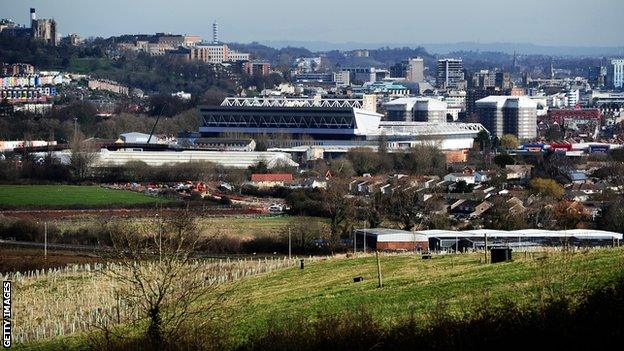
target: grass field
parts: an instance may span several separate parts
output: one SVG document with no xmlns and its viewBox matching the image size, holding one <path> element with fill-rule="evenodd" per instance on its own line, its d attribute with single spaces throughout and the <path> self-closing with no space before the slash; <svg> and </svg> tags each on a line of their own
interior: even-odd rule
<svg viewBox="0 0 624 351">
<path fill-rule="evenodd" d="M 115 190 L 92 186 L 50 185 L 0 185 L 0 206 L 39 206 L 43 207 L 50 206 L 93 206 L 116 205 L 135 205 L 157 203 L 165 202 L 166 200 L 129 191 Z"/>
<path fill-rule="evenodd" d="M 363 307 L 383 323 L 389 323 L 412 314 L 424 318 L 442 303 L 453 314 L 488 304 L 497 305 L 509 300 L 522 305 L 534 305 L 554 296 L 568 296 L 573 299 L 592 288 L 606 285 L 620 276 L 624 265 L 624 249 L 618 248 L 596 250 L 571 254 L 551 253 L 526 257 L 522 254 L 515 255 L 513 262 L 494 264 L 481 264 L 482 255 L 476 254 L 436 256 L 430 260 L 421 260 L 419 256 L 409 255 L 382 255 L 381 260 L 384 288 L 377 288 L 375 257 L 370 255 L 354 258 L 332 258 L 324 261 L 308 263 L 304 270 L 297 268 L 289 268 L 245 279 L 233 289 L 223 307 L 230 320 L 228 325 L 237 340 L 244 340 L 251 331 L 265 329 L 269 325 L 282 320 L 302 318 L 312 320 L 323 314 L 339 314 Z M 77 336 L 28 345 L 34 349 L 46 350 L 59 349 L 80 349 L 82 336 Z M 352 282 L 355 276 L 362 276 L 365 281 L 358 283 Z M 56 278 L 55 284 L 65 284 L 62 279 Z"/>
<path fill-rule="evenodd" d="M 569 255 L 553 254 L 546 258 L 526 258 L 520 253 L 513 262 L 496 264 L 480 264 L 481 255 L 458 255 L 434 256 L 433 260 L 423 260 L 413 255 L 387 256 L 381 257 L 383 288 L 377 288 L 376 263 L 374 256 L 346 259 L 337 259 L 307 265 L 304 270 L 290 269 L 249 280 L 237 290 L 231 300 L 236 302 L 231 308 L 231 313 L 236 316 L 239 336 L 244 337 L 251 329 L 264 327 L 275 319 L 299 317 L 314 318 L 319 315 L 344 311 L 352 311 L 361 306 L 383 321 L 389 322 L 398 317 L 406 317 L 411 313 L 420 314 L 434 310 L 441 300 L 455 313 L 488 301 L 495 304 L 507 299 L 522 304 L 534 304 L 545 298 L 565 294 L 573 297 L 589 288 L 603 285 L 619 276 L 624 265 L 624 249 L 614 249 Z M 352 282 L 355 276 L 362 276 L 365 281 L 358 283 Z"/>
<path fill-rule="evenodd" d="M 299 216 L 285 216 L 238 217 L 232 216 L 225 217 L 205 218 L 198 218 L 198 223 L 203 233 L 208 236 L 221 235 L 233 236 L 249 238 L 254 237 L 275 235 L 286 232 L 290 226 L 295 233 L 298 228 L 304 226 L 307 228 L 317 228 L 320 230 L 328 229 L 328 221 L 322 218 Z M 52 222 L 62 230 L 77 229 L 75 228 L 86 227 L 98 222 L 90 218 L 79 218 L 81 219 L 63 220 L 56 220 Z M 114 219 L 117 221 L 127 223 L 132 223 L 144 225 L 155 225 L 154 218 L 133 218 L 131 219 Z"/>
</svg>

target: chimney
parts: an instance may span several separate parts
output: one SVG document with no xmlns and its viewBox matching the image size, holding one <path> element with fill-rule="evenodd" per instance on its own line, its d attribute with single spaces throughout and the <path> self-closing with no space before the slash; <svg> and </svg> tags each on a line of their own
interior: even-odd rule
<svg viewBox="0 0 624 351">
<path fill-rule="evenodd" d="M 30 8 L 30 15 L 31 21 L 35 21 L 36 19 L 36 12 L 35 8 Z"/>
</svg>

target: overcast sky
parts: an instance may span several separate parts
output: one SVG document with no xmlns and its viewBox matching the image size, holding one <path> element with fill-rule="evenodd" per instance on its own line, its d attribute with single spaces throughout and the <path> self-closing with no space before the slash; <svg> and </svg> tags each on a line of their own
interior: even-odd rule
<svg viewBox="0 0 624 351">
<path fill-rule="evenodd" d="M 531 43 L 549 45 L 610 46 L 624 46 L 623 26 L 624 0 L 444 0 L 440 1 L 402 0 L 377 1 L 367 0 L 318 0 L 304 1 L 282 0 L 19 0 L 0 0 L 0 18 L 9 18 L 26 25 L 29 17 L 29 7 L 36 7 L 39 18 L 55 18 L 61 33 L 77 33 L 83 36 L 109 36 L 127 33 L 144 33 L 167 32 L 197 34 L 207 39 L 211 37 L 211 23 L 216 19 L 220 26 L 220 40 L 228 42 L 244 42 L 273 40 L 378 43 L 452 43 L 465 41 L 485 43 L 496 42 Z"/>
</svg>

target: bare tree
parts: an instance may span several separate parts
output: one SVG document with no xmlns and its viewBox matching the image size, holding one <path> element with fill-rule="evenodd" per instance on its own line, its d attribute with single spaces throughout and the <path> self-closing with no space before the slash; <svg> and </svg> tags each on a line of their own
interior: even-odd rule
<svg viewBox="0 0 624 351">
<path fill-rule="evenodd" d="M 329 185 L 324 194 L 324 209 L 330 217 L 330 228 L 332 236 L 335 237 L 340 234 L 345 234 L 350 232 L 349 227 L 354 216 L 354 210 L 353 201 L 347 197 L 347 187 L 344 182 L 336 181 L 332 181 Z"/>
<path fill-rule="evenodd" d="M 418 223 L 422 222 L 422 212 L 425 206 L 421 200 L 418 192 L 409 188 L 408 190 L 399 190 L 387 198 L 387 202 L 386 206 L 387 210 L 387 215 L 390 220 L 400 223 L 404 230 L 410 230 Z"/>
<path fill-rule="evenodd" d="M 70 167 L 73 177 L 78 180 L 84 180 L 90 175 L 91 168 L 98 157 L 98 149 L 96 143 L 91 140 L 86 140 L 83 134 L 78 131 L 70 142 L 70 146 L 71 154 L 69 162 Z"/>
<path fill-rule="evenodd" d="M 117 294 L 128 306 L 135 306 L 138 313 L 129 323 L 145 327 L 145 335 L 151 344 L 150 349 L 158 350 L 179 341 L 192 318 L 201 314 L 203 317 L 224 299 L 225 292 L 215 294 L 217 282 L 204 272 L 206 268 L 197 257 L 197 250 L 203 244 L 196 221 L 189 213 L 157 221 L 156 230 L 145 231 L 140 228 L 113 228 L 110 232 L 110 240 L 112 244 L 112 258 L 117 262 L 114 268 L 102 271 L 118 283 Z M 202 318 L 203 324 L 194 324 L 193 328 L 198 328 L 209 322 L 211 318 Z M 112 333 L 110 328 L 105 328 L 106 333 Z"/>
</svg>

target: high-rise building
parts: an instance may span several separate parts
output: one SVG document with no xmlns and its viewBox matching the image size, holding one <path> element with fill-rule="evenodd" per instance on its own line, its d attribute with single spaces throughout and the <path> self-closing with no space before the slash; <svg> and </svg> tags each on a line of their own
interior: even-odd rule
<svg viewBox="0 0 624 351">
<path fill-rule="evenodd" d="M 624 88 L 624 59 L 613 59 L 609 62 L 607 73 L 607 85 L 612 88 L 619 89 Z"/>
<path fill-rule="evenodd" d="M 577 104 L 579 104 L 580 97 L 580 93 L 578 89 L 574 89 L 566 92 L 565 95 L 566 100 L 566 104 L 568 108 L 573 108 L 577 107 Z"/>
<path fill-rule="evenodd" d="M 495 86 L 496 80 L 496 76 L 494 72 L 487 70 L 483 70 L 474 73 L 472 79 L 472 86 L 476 88 L 480 88 L 485 89 L 490 88 Z"/>
<path fill-rule="evenodd" d="M 441 59 L 437 61 L 436 83 L 439 88 L 446 89 L 466 89 L 466 84 L 462 59 Z"/>
<path fill-rule="evenodd" d="M 420 97 L 409 97 L 407 98 L 400 98 L 389 102 L 384 105 L 387 112 L 389 121 L 416 122 L 447 123 L 447 103 L 434 98 Z"/>
<path fill-rule="evenodd" d="M 495 87 L 499 89 L 506 90 L 512 89 L 511 88 L 511 78 L 509 72 L 496 72 L 495 79 Z"/>
<path fill-rule="evenodd" d="M 490 132 L 490 134 L 499 138 L 506 134 L 512 134 L 516 136 L 520 139 L 534 139 L 537 135 L 537 103 L 527 97 L 521 96 L 490 96 L 475 102 L 480 123 Z"/>
<path fill-rule="evenodd" d="M 406 80 L 410 82 L 418 83 L 424 81 L 424 62 L 422 58 L 418 57 L 414 58 L 408 59 L 408 63 L 406 73 Z"/>
<path fill-rule="evenodd" d="M 55 20 L 51 19 L 36 19 L 36 12 L 34 8 L 30 8 L 31 26 L 31 34 L 34 39 L 39 40 L 51 45 L 57 45 L 58 41 L 56 29 L 56 24 Z"/>
</svg>

